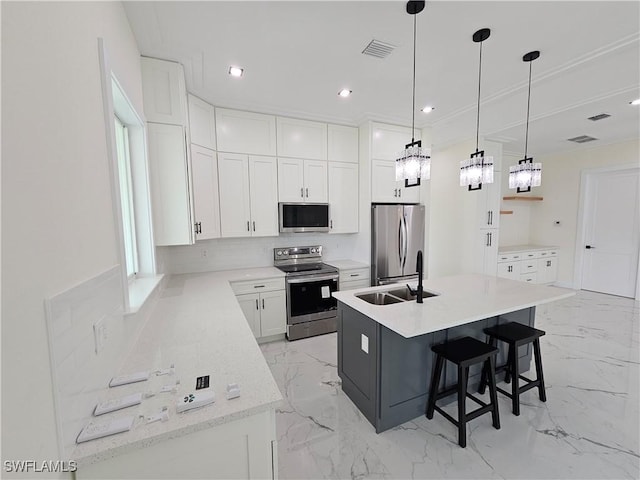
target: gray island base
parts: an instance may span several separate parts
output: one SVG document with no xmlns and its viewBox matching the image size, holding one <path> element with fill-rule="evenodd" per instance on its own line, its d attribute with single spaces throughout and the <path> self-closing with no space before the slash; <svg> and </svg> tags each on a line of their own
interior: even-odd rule
<svg viewBox="0 0 640 480">
<path fill-rule="evenodd" d="M 368 293 L 382 293 L 386 290 L 397 289 L 403 285 L 384 286 L 333 293 L 338 302 L 338 374 L 342 381 L 342 389 L 379 433 L 425 414 L 429 387 L 435 359 L 431 346 L 465 336 L 485 341 L 483 329 L 508 322 L 516 322 L 534 327 L 537 306 L 573 296 L 575 292 L 567 289 L 526 283 L 492 276 L 469 274 L 424 280 L 424 289 L 431 294 L 421 305 L 411 301 L 382 305 L 367 303 Z M 520 375 L 530 369 L 532 355 L 531 345 L 523 345 L 518 352 Z M 457 381 L 457 367 L 446 363 L 441 388 L 452 387 Z M 470 367 L 468 384 L 469 391 L 476 389 L 480 382 L 481 364 Z M 498 367 L 506 362 L 508 346 L 498 342 Z M 452 401 L 456 398 L 453 393 L 448 399 Z"/>
<path fill-rule="evenodd" d="M 430 346 L 465 336 L 485 341 L 483 329 L 500 323 L 517 322 L 533 327 L 535 316 L 535 306 L 463 325 L 410 338 L 405 338 L 339 301 L 338 310 L 338 374 L 342 381 L 342 389 L 379 433 L 425 414 L 429 388 L 435 357 Z M 446 361 L 441 388 L 455 385 L 457 381 L 457 368 Z M 531 345 L 520 346 L 519 361 L 521 375 L 529 369 L 531 358 Z M 481 364 L 470 368 L 468 384 L 470 393 L 476 390 L 480 382 Z M 506 346 L 498 342 L 499 351 L 497 365 L 506 363 Z M 445 402 L 455 400 L 457 394 L 453 393 Z M 368 346 L 368 354 L 363 348 L 363 343 Z"/>
</svg>

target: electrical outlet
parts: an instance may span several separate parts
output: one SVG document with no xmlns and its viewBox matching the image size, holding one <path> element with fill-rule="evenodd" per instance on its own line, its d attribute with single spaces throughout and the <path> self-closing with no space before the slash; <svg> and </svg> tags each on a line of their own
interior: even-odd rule
<svg viewBox="0 0 640 480">
<path fill-rule="evenodd" d="M 208 250 L 206 249 L 202 249 L 201 251 L 201 255 L 204 259 L 205 258 L 208 256 Z"/>
<path fill-rule="evenodd" d="M 107 317 L 103 317 L 93 325 L 95 352 L 98 356 L 102 351 L 107 338 L 107 331 L 105 322 Z"/>
</svg>

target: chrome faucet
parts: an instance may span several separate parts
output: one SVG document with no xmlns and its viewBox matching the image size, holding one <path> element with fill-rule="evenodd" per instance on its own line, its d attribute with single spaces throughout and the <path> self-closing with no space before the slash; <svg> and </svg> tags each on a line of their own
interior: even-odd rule
<svg viewBox="0 0 640 480">
<path fill-rule="evenodd" d="M 423 303 L 423 283 L 422 285 L 423 277 L 423 254 L 420 249 L 417 253 L 417 261 L 416 259 L 417 267 L 416 271 L 418 274 L 418 284 L 417 289 L 413 290 L 407 283 L 407 287 L 411 295 L 416 295 L 416 299 L 417 303 Z"/>
</svg>

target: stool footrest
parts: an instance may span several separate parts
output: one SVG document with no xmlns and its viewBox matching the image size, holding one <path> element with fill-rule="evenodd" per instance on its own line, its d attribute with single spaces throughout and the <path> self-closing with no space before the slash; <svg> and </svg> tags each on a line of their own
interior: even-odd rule
<svg viewBox="0 0 640 480">
<path fill-rule="evenodd" d="M 443 410 L 437 405 L 435 405 L 434 408 L 437 411 L 452 423 L 456 426 L 459 426 L 459 421 L 454 418 L 446 412 Z"/>
<path fill-rule="evenodd" d="M 481 415 L 488 412 L 492 411 L 492 405 L 486 405 L 484 406 L 479 408 L 471 412 L 466 414 L 466 417 L 467 421 L 472 420 Z"/>
</svg>

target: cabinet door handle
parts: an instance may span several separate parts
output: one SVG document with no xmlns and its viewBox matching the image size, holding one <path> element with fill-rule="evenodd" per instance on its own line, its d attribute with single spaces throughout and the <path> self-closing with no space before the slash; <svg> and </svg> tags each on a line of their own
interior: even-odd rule
<svg viewBox="0 0 640 480">
<path fill-rule="evenodd" d="M 551 266 L 551 262 L 549 259 L 546 263 L 547 267 L 550 267 Z"/>
<path fill-rule="evenodd" d="M 302 186 L 301 189 L 301 198 L 304 198 L 304 190 Z"/>
<path fill-rule="evenodd" d="M 397 189 L 394 189 L 394 198 L 397 197 Z"/>
<path fill-rule="evenodd" d="M 256 229 L 256 226 L 255 221 L 251 222 L 253 223 L 253 230 L 255 233 Z"/>
<path fill-rule="evenodd" d="M 265 302 L 263 298 L 262 300 L 262 307 L 263 311 L 265 307 Z"/>
<path fill-rule="evenodd" d="M 333 222 L 334 221 L 330 220 L 330 227 L 332 230 L 333 226 Z"/>
<path fill-rule="evenodd" d="M 310 189 L 306 188 L 306 195 L 307 199 L 309 195 L 309 190 Z"/>
<path fill-rule="evenodd" d="M 259 310 L 259 306 L 258 299 L 254 300 L 256 301 L 256 310 Z"/>
<path fill-rule="evenodd" d="M 247 221 L 247 231 L 250 231 L 250 223 L 251 222 Z"/>
<path fill-rule="evenodd" d="M 402 190 L 400 187 L 398 190 L 398 197 L 401 197 Z"/>
<path fill-rule="evenodd" d="M 490 215 L 490 211 L 487 211 L 487 225 L 491 225 Z"/>
<path fill-rule="evenodd" d="M 488 248 L 489 244 L 489 235 L 491 234 L 487 233 L 486 234 L 486 242 L 485 246 L 487 246 Z"/>
</svg>

